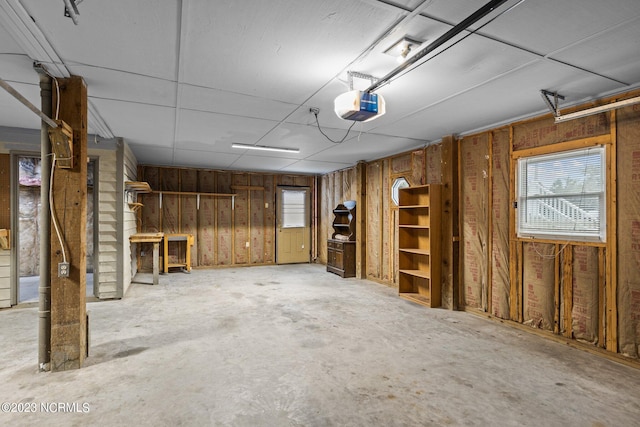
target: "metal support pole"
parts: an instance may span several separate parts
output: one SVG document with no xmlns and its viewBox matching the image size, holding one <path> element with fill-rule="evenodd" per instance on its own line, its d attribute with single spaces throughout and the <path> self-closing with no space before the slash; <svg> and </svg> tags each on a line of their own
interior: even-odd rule
<svg viewBox="0 0 640 427">
<path fill-rule="evenodd" d="M 51 161 L 50 155 L 51 149 L 48 132 L 48 125 L 43 120 L 41 128 L 41 199 L 40 222 L 40 257 L 39 308 L 39 346 L 38 357 L 40 371 L 50 371 L 51 333 L 51 293 L 50 270 L 50 219 L 49 196 Z M 51 78 L 40 69 L 36 68 L 40 78 L 42 112 L 50 118 L 52 111 L 52 87 Z"/>
</svg>

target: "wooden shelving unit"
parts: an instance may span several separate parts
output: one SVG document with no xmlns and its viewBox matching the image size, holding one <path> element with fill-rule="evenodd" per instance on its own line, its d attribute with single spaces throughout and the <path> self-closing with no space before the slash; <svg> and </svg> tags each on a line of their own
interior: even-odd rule
<svg viewBox="0 0 640 427">
<path fill-rule="evenodd" d="M 398 231 L 399 247 L 399 295 L 404 298 L 429 307 L 439 307 L 441 303 L 441 268 L 440 217 L 441 185 L 423 185 L 399 189 L 399 227 Z"/>
<path fill-rule="evenodd" d="M 332 225 L 333 229 L 332 238 L 328 240 L 327 267 L 327 271 L 337 274 L 343 278 L 350 277 L 355 277 L 355 218 L 356 211 L 355 207 L 349 208 L 342 204 L 338 204 L 336 208 L 333 210 L 334 218 Z"/>
<path fill-rule="evenodd" d="M 143 204 L 137 201 L 137 194 L 151 193 L 152 191 L 150 186 L 147 182 L 139 181 L 125 181 L 125 195 L 129 194 L 133 194 L 133 201 L 129 201 L 127 196 L 127 202 L 130 209 L 135 212 L 143 206 Z"/>
</svg>

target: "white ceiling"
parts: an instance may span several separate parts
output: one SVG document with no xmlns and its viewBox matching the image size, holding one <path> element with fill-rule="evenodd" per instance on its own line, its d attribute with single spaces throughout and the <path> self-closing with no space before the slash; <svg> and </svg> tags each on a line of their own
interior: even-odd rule
<svg viewBox="0 0 640 427">
<path fill-rule="evenodd" d="M 320 108 L 319 120 L 323 131 L 336 141 L 344 137 L 351 123 L 338 119 L 333 112 L 333 99 L 348 89 L 348 70 L 382 77 L 398 66 L 396 60 L 382 52 L 405 35 L 424 40 L 424 47 L 485 4 L 489 0 L 272 0 L 268 1 L 228 0 L 83 0 L 79 5 L 79 25 L 63 15 L 63 0 L 0 0 L 0 76 L 34 104 L 40 106 L 38 76 L 31 65 L 38 60 L 55 76 L 82 75 L 88 86 L 90 109 L 89 133 L 100 135 L 93 142 L 120 136 L 129 143 L 140 163 L 204 168 L 301 173 L 323 173 L 430 144 L 449 134 L 466 134 L 548 111 L 540 95 L 541 88 L 564 94 L 563 107 L 640 87 L 640 0 L 509 0 L 486 17 L 455 38 L 377 91 L 386 98 L 387 114 L 367 123 L 356 123 L 342 144 L 331 143 L 319 131 L 309 107 Z M 39 129 L 40 119 L 6 92 L 0 90 L 0 141 L 19 143 L 15 128 Z M 300 148 L 299 154 L 262 152 L 231 148 L 232 143 Z M 365 89 L 370 83 L 356 79 Z"/>
</svg>

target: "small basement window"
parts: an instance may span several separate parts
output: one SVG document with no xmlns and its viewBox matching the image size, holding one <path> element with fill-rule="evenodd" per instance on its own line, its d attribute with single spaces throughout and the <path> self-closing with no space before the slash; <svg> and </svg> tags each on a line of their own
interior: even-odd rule
<svg viewBox="0 0 640 427">
<path fill-rule="evenodd" d="M 517 237 L 534 237 L 552 239 L 604 242 L 606 238 L 606 208 L 605 149 L 601 146 L 549 154 L 519 158 L 517 165 Z"/>
</svg>

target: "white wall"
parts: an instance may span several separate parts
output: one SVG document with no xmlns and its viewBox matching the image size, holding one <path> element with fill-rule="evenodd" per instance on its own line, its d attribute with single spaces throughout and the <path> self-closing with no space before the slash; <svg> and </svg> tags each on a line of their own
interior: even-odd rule
<svg viewBox="0 0 640 427">
<path fill-rule="evenodd" d="M 129 242 L 129 237 L 137 232 L 137 214 L 129 207 L 128 203 L 123 203 L 122 238 L 123 245 L 122 256 L 122 295 L 126 294 L 132 279 L 135 275 L 137 271 L 135 252 L 132 256 L 132 246 Z M 123 143 L 121 148 L 122 152 L 122 166 L 123 184 L 127 181 L 137 181 L 137 159 L 127 144 Z"/>
<path fill-rule="evenodd" d="M 118 279 L 117 268 L 119 253 L 119 248 L 117 236 L 117 169 L 117 155 L 116 150 L 89 150 L 89 156 L 98 157 L 98 177 L 97 181 L 98 197 L 98 242 L 94 242 L 94 256 L 98 256 L 98 271 L 97 275 L 98 297 L 102 299 L 118 298 Z"/>
<path fill-rule="evenodd" d="M 0 249 L 0 308 L 10 307 L 11 303 L 10 298 L 10 286 L 11 284 L 10 275 L 11 267 L 10 269 L 11 259 L 11 250 L 4 250 Z"/>
</svg>

